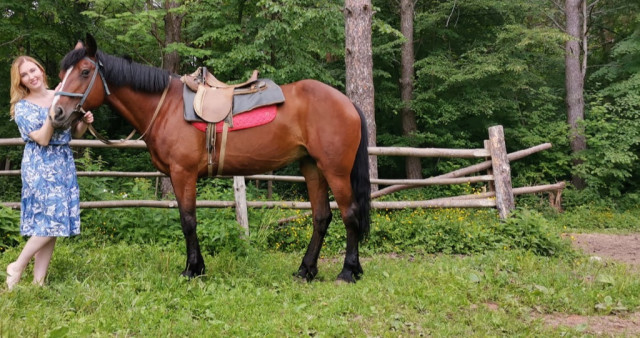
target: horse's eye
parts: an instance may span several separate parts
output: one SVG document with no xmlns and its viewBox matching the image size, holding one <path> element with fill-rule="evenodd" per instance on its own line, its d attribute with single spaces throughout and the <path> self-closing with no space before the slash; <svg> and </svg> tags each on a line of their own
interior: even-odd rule
<svg viewBox="0 0 640 338">
<path fill-rule="evenodd" d="M 89 72 L 91 72 L 87 69 L 83 69 L 81 73 L 81 74 L 83 77 L 87 77 L 89 76 Z"/>
</svg>

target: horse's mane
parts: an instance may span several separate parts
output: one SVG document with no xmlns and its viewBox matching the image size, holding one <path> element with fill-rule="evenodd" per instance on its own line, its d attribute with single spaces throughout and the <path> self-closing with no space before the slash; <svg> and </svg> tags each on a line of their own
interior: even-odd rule
<svg viewBox="0 0 640 338">
<path fill-rule="evenodd" d="M 168 84 L 170 72 L 169 71 L 136 63 L 130 60 L 106 54 L 101 51 L 97 51 L 97 58 L 103 65 L 105 80 L 110 84 L 117 86 L 131 86 L 133 90 L 138 90 L 148 92 L 162 92 Z M 86 56 L 86 50 L 83 48 L 70 51 L 61 61 L 61 69 L 65 70 L 74 65 Z"/>
</svg>

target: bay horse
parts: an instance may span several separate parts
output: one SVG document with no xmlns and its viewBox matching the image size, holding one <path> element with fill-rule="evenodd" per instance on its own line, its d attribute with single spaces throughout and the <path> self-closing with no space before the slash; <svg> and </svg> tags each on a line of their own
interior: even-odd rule
<svg viewBox="0 0 640 338">
<path fill-rule="evenodd" d="M 317 261 L 332 215 L 329 199 L 329 188 L 333 193 L 346 229 L 346 252 L 342 270 L 336 279 L 354 283 L 363 273 L 359 259 L 359 244 L 368 234 L 370 226 L 370 185 L 367 144 L 367 130 L 362 111 L 337 89 L 314 80 L 302 80 L 281 86 L 286 101 L 277 106 L 277 114 L 273 122 L 257 127 L 229 132 L 222 174 L 240 176 L 264 173 L 297 161 L 305 179 L 312 210 L 313 234 L 296 276 L 310 281 L 318 274 Z M 88 33 L 85 45 L 81 42 L 62 59 L 60 74 L 61 84 L 53 103 L 50 117 L 56 128 L 68 126 L 81 117 L 82 111 L 94 109 L 106 103 L 130 123 L 143 137 L 155 167 L 171 179 L 178 205 L 182 229 L 186 243 L 186 266 L 181 275 L 191 278 L 205 273 L 205 264 L 202 256 L 196 231 L 196 181 L 208 173 L 208 155 L 204 133 L 197 129 L 183 118 L 183 85 L 178 76 L 165 70 L 136 63 L 131 60 L 110 55 L 98 50 L 96 40 Z M 215 154 L 220 154 L 221 137 L 216 137 Z M 162 102 L 163 90 L 166 96 Z"/>
</svg>

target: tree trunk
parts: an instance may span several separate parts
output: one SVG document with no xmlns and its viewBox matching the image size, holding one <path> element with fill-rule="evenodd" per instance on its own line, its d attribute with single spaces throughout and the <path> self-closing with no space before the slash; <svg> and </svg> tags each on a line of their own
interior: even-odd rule
<svg viewBox="0 0 640 338">
<path fill-rule="evenodd" d="M 415 60 L 413 43 L 414 9 L 414 0 L 401 0 L 400 7 L 401 5 L 401 31 L 407 41 L 402 45 L 401 56 L 401 98 L 403 103 L 403 107 L 401 112 L 402 122 L 402 129 L 403 135 L 409 137 L 417 131 L 416 115 L 411 106 L 413 95 L 414 65 Z M 422 170 L 420 158 L 414 157 L 406 157 L 405 162 L 406 177 L 409 179 L 418 179 L 422 178 Z"/>
<path fill-rule="evenodd" d="M 184 15 L 171 12 L 171 10 L 180 6 L 180 1 L 173 1 L 165 0 L 164 7 L 167 11 L 167 13 L 164 18 L 165 25 L 164 29 L 165 33 L 165 40 L 164 47 L 166 47 L 172 43 L 181 42 L 181 28 Z M 173 73 L 179 73 L 180 58 L 177 52 L 174 51 L 169 53 L 165 53 L 163 56 L 163 68 Z"/>
<path fill-rule="evenodd" d="M 376 128 L 374 102 L 372 47 L 371 37 L 372 33 L 372 9 L 371 0 L 345 0 L 345 46 L 346 82 L 346 95 L 364 112 L 368 130 L 367 140 L 369 146 L 376 146 Z M 376 156 L 370 156 L 370 178 L 378 178 L 377 161 Z M 372 185 L 372 191 L 377 190 L 377 185 Z"/>
<path fill-rule="evenodd" d="M 164 8 L 168 11 L 164 18 L 165 28 L 164 26 L 165 36 L 164 47 L 165 47 L 172 43 L 181 42 L 181 28 L 184 15 L 171 12 L 171 9 L 176 8 L 180 6 L 180 1 L 174 1 L 164 0 Z M 179 74 L 180 70 L 180 57 L 176 51 L 169 53 L 164 53 L 163 58 L 163 68 L 173 73 Z M 174 193 L 172 184 L 169 177 L 161 177 L 160 188 L 162 193 L 162 197 L 166 197 L 170 194 Z"/>
<path fill-rule="evenodd" d="M 574 156 L 579 152 L 586 149 L 586 141 L 581 123 L 584 119 L 584 67 L 586 64 L 586 55 L 582 53 L 582 44 L 586 37 L 583 31 L 583 20 L 587 20 L 581 16 L 581 8 L 584 0 L 566 0 L 565 4 L 566 26 L 566 33 L 571 36 L 571 40 L 567 41 L 565 47 L 565 65 L 566 69 L 565 73 L 566 99 L 568 123 L 570 128 L 570 144 L 571 150 Z M 572 176 L 572 183 L 577 189 L 581 189 L 585 187 L 584 179 L 575 174 Z M 573 161 L 574 166 L 582 162 L 575 157 Z M 584 66 L 581 61 L 581 57 L 584 58 Z"/>
</svg>

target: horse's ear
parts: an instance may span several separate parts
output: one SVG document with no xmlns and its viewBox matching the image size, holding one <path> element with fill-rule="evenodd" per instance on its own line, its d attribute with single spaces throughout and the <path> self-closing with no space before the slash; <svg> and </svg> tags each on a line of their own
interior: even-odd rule
<svg viewBox="0 0 640 338">
<path fill-rule="evenodd" d="M 79 40 L 75 46 L 74 49 L 75 50 L 84 48 L 84 46 L 83 42 Z"/>
<path fill-rule="evenodd" d="M 86 51 L 88 56 L 93 57 L 96 55 L 97 49 L 97 44 L 94 38 L 91 34 L 87 33 L 86 38 Z"/>
</svg>

